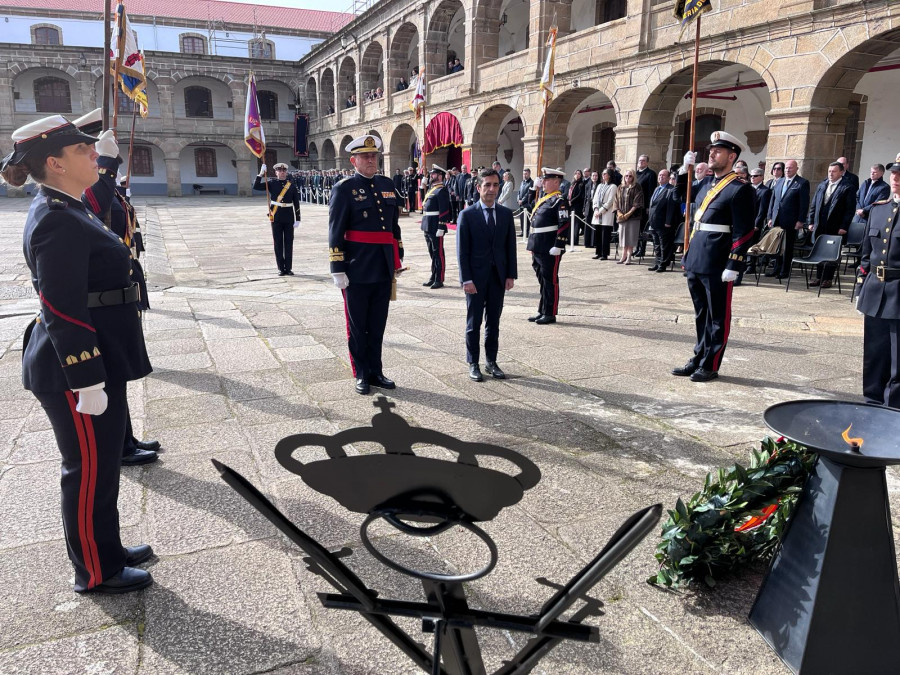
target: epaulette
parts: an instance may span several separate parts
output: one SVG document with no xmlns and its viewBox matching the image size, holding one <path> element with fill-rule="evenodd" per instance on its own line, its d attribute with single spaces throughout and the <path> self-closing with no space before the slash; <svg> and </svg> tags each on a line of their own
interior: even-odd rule
<svg viewBox="0 0 900 675">
<path fill-rule="evenodd" d="M 47 199 L 47 203 L 48 207 L 52 210 L 62 210 L 67 208 L 68 204 L 65 200 L 62 200 L 48 195 Z"/>
<path fill-rule="evenodd" d="M 356 176 L 349 176 L 342 179 L 336 183 L 335 182 L 334 187 L 336 187 L 350 180 Z"/>
<path fill-rule="evenodd" d="M 892 200 L 890 197 L 889 198 L 875 202 L 872 206 L 879 205 L 883 205 L 891 202 Z"/>
</svg>

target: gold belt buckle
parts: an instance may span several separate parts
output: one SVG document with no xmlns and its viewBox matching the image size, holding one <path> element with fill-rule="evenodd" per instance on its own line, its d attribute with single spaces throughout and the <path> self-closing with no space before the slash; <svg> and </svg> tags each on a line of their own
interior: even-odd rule
<svg viewBox="0 0 900 675">
<path fill-rule="evenodd" d="M 879 281 L 884 282 L 885 280 L 885 266 L 876 266 L 875 271 L 876 277 Z"/>
</svg>

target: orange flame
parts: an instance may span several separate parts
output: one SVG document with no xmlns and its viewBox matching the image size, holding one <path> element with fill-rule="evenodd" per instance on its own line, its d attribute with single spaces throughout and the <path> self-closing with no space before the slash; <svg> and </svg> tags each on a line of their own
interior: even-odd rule
<svg viewBox="0 0 900 675">
<path fill-rule="evenodd" d="M 852 427 L 852 422 L 842 434 L 843 440 L 849 445 L 856 445 L 860 447 L 862 446 L 864 442 L 863 438 L 852 438 L 848 435 Z"/>
</svg>

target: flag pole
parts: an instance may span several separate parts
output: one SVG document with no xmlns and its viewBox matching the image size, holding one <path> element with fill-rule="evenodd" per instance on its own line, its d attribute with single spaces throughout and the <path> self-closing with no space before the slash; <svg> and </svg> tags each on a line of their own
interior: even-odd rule
<svg viewBox="0 0 900 675">
<path fill-rule="evenodd" d="M 274 222 L 272 205 L 268 182 L 268 165 L 266 173 L 263 179 L 267 198 L 267 218 L 272 222 Z M 253 71 L 250 71 L 250 85 L 248 85 L 248 98 L 251 94 L 255 95 L 256 91 L 255 82 L 255 76 Z M 262 163 L 265 164 L 265 148 L 263 148 L 263 152 Z M 258 109 L 258 98 L 257 100 L 257 111 Z"/>
<path fill-rule="evenodd" d="M 104 130 L 109 128 L 109 109 L 110 89 L 109 56 L 111 49 L 111 0 L 105 0 L 104 5 L 104 54 L 101 62 L 103 65 L 103 87 L 102 108 L 101 112 L 102 116 L 102 126 Z"/>
<path fill-rule="evenodd" d="M 131 130 L 129 142 L 128 159 L 125 186 L 126 188 L 130 188 L 130 181 L 133 163 L 133 153 L 135 129 L 138 106 L 137 102 L 133 100 L 133 111 L 131 125 Z"/>
<path fill-rule="evenodd" d="M 125 40 L 124 27 L 124 11 L 120 14 L 117 9 L 117 26 L 118 32 L 116 52 L 116 58 L 114 70 L 113 117 L 112 127 L 117 138 L 118 103 L 120 68 L 122 60 Z"/>
<path fill-rule="evenodd" d="M 426 136 L 427 125 L 426 124 L 426 105 L 424 102 L 421 107 L 422 127 L 423 131 L 421 149 L 420 156 L 421 154 L 422 181 L 427 184 L 427 178 L 429 174 L 427 167 Z M 424 209 L 424 201 L 423 196 L 425 185 L 422 188 L 418 193 L 419 207 L 420 212 Z"/>
<path fill-rule="evenodd" d="M 702 12 L 697 14 L 694 51 L 690 120 L 689 143 L 688 151 L 693 151 L 695 144 L 696 107 L 698 94 L 698 78 L 699 62 L 700 32 Z M 685 219 L 683 246 L 683 257 L 688 251 L 690 239 L 691 219 L 691 198 L 693 174 L 693 165 L 689 165 L 687 176 Z"/>
<path fill-rule="evenodd" d="M 537 173 L 542 172 L 543 160 L 544 142 L 546 121 L 548 106 L 548 98 L 544 92 L 544 97 L 543 114 L 541 126 L 539 148 L 538 164 L 537 169 Z"/>
</svg>

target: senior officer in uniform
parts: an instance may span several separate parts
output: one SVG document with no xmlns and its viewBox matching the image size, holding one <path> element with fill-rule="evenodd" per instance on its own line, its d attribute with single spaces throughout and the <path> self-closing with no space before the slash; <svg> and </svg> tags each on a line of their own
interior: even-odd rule
<svg viewBox="0 0 900 675">
<path fill-rule="evenodd" d="M 343 292 L 351 364 L 356 382 L 355 389 L 360 394 L 368 394 L 371 386 L 394 390 L 396 384 L 384 375 L 382 368 L 382 344 L 395 277 L 401 272 L 403 252 L 399 222 L 400 207 L 391 179 L 377 174 L 378 158 L 382 145 L 380 138 L 366 135 L 354 139 L 345 148 L 357 173 L 338 182 L 332 190 L 329 205 L 329 238 L 330 266 L 335 285 Z"/>
<path fill-rule="evenodd" d="M 446 173 L 444 169 L 434 164 L 430 172 L 431 185 L 423 201 L 423 217 L 421 223 L 431 261 L 431 277 L 422 285 L 434 289 L 442 288 L 445 276 L 446 262 L 443 242 L 443 238 L 447 231 L 447 224 L 451 219 L 451 211 L 450 194 L 444 183 Z"/>
<path fill-rule="evenodd" d="M 870 209 L 860 265 L 861 285 L 857 307 L 864 315 L 863 393 L 867 402 L 900 409 L 900 229 L 900 162 L 891 166 L 890 183 L 890 198 L 875 203 Z"/>
<path fill-rule="evenodd" d="M 529 317 L 529 321 L 542 325 L 555 323 L 558 310 L 559 296 L 559 265 L 567 243 L 570 224 L 568 203 L 560 191 L 560 184 L 565 175 L 562 170 L 542 167 L 542 183 L 543 195 L 535 204 L 532 210 L 531 227 L 526 250 L 533 252 L 532 265 L 540 284 L 540 298 L 537 315 Z"/>
<path fill-rule="evenodd" d="M 86 208 L 108 224 L 110 228 L 128 249 L 132 267 L 130 276 L 140 289 L 140 296 L 135 305 L 140 312 L 149 309 L 146 283 L 142 267 L 131 252 L 134 229 L 134 215 L 133 208 L 116 186 L 116 172 L 121 161 L 118 146 L 111 133 L 108 137 L 97 142 L 96 149 L 100 155 L 97 160 L 99 179 L 85 191 L 82 200 Z M 129 466 L 151 463 L 157 460 L 160 443 L 154 440 L 140 441 L 135 438 L 130 413 L 126 404 L 126 427 L 121 464 Z M 90 136 L 98 135 L 102 129 L 102 110 L 98 108 L 72 122 L 82 132 Z M 135 358 L 142 358 L 141 354 L 135 353 Z"/>
<path fill-rule="evenodd" d="M 83 206 L 82 194 L 98 180 L 96 138 L 84 134 L 58 114 L 25 125 L 11 134 L 16 147 L 2 170 L 2 177 L 13 186 L 22 186 L 29 177 L 42 184 L 31 205 L 24 229 L 23 251 L 40 304 L 40 313 L 25 331 L 22 360 L 24 386 L 34 394 L 49 418 L 62 457 L 61 502 L 67 551 L 75 570 L 75 592 L 125 593 L 152 584 L 151 574 L 134 566 L 152 557 L 150 546 L 122 547 L 117 503 L 126 418 L 126 383 L 151 373 L 140 323 L 137 284 L 132 283 L 130 254 L 119 238 Z"/>
<path fill-rule="evenodd" d="M 717 130 L 712 134 L 709 149 L 709 166 L 714 175 L 701 180 L 695 202 L 694 222 L 689 247 L 683 262 L 694 307 L 697 338 L 693 356 L 684 366 L 671 371 L 675 376 L 689 376 L 694 382 L 704 382 L 717 378 L 730 331 L 732 290 L 734 283 L 745 266 L 745 255 L 754 233 L 754 188 L 740 180 L 732 169 L 743 148 L 735 136 Z M 685 163 L 692 163 L 694 153 L 688 152 Z"/>
<path fill-rule="evenodd" d="M 268 168 L 263 163 L 253 186 L 253 190 L 267 190 L 265 180 L 268 184 L 268 195 L 270 199 L 269 211 L 276 261 L 279 271 L 279 276 L 293 276 L 292 265 L 292 256 L 294 236 L 294 229 L 299 226 L 301 218 L 299 203 L 299 193 L 296 186 L 288 177 L 288 166 L 284 163 L 279 163 L 273 166 L 277 178 L 264 180 Z"/>
</svg>

